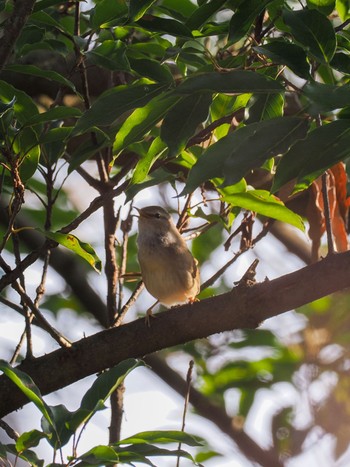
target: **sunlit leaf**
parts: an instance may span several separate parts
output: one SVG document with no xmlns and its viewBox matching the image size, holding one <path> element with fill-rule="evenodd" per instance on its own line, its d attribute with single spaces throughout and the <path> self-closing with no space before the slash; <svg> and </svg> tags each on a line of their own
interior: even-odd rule
<svg viewBox="0 0 350 467">
<path fill-rule="evenodd" d="M 246 123 L 250 124 L 259 121 L 271 119 L 283 116 L 284 103 L 285 103 L 283 94 L 259 94 L 257 95 L 253 95 L 249 102 L 249 104 L 246 109 L 245 115 L 246 119 Z"/>
<path fill-rule="evenodd" d="M 150 169 L 155 161 L 167 151 L 168 149 L 167 145 L 158 137 L 152 141 L 147 153 L 143 156 L 141 158 L 137 164 L 134 171 L 131 181 L 131 185 L 140 183 L 144 181 L 148 174 Z"/>
<path fill-rule="evenodd" d="M 71 234 L 64 234 L 59 232 L 55 232 L 43 231 L 39 229 L 36 229 L 47 237 L 51 239 L 72 251 L 76 254 L 80 256 L 88 262 L 96 271 L 100 273 L 102 269 L 102 265 L 101 261 L 94 250 L 90 244 L 81 241 L 75 236 Z"/>
<path fill-rule="evenodd" d="M 152 129 L 154 125 L 160 121 L 171 107 L 181 98 L 173 94 L 166 94 L 155 98 L 143 107 L 135 110 L 125 121 L 117 133 L 113 146 L 113 152 L 116 154 L 123 149 L 132 143 L 139 141 L 144 137 L 144 135 Z"/>
<path fill-rule="evenodd" d="M 244 209 L 252 211 L 264 216 L 288 223 L 303 231 L 305 230 L 305 228 L 301 217 L 286 207 L 283 202 L 276 197 L 265 190 L 250 190 L 244 193 L 237 193 L 223 197 L 225 201 L 233 206 L 238 206 Z"/>
<path fill-rule="evenodd" d="M 28 432 L 22 433 L 16 441 L 16 449 L 19 453 L 31 447 L 34 447 L 38 445 L 42 438 L 47 438 L 46 434 L 38 430 L 35 429 Z"/>
</svg>

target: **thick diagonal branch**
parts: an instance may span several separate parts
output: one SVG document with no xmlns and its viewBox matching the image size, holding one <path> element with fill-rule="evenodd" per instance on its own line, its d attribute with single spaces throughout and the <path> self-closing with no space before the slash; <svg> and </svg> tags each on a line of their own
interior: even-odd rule
<svg viewBox="0 0 350 467">
<path fill-rule="evenodd" d="M 224 331 L 245 328 L 257 328 L 262 321 L 350 286 L 350 252 L 329 256 L 321 261 L 271 281 L 267 281 L 250 286 L 237 286 L 230 292 L 192 304 L 186 305 L 158 314 L 158 318 L 152 322 L 151 328 L 145 327 L 143 318 L 119 327 L 106 330 L 74 343 L 70 349 L 60 349 L 38 358 L 34 361 L 23 362 L 18 368 L 28 373 L 39 387 L 44 395 L 73 383 L 85 377 L 113 366 L 129 357 L 139 358 L 157 351 Z M 0 382 L 1 417 L 17 409 L 27 402 L 23 394 L 15 390 L 12 383 L 2 376 Z"/>
</svg>

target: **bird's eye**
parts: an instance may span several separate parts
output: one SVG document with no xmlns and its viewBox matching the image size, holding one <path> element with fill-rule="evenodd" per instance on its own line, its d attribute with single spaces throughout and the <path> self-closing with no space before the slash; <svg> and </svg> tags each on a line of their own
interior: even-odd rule
<svg viewBox="0 0 350 467">
<path fill-rule="evenodd" d="M 158 212 L 156 213 L 155 214 L 155 218 L 160 219 L 161 217 L 160 213 Z"/>
</svg>

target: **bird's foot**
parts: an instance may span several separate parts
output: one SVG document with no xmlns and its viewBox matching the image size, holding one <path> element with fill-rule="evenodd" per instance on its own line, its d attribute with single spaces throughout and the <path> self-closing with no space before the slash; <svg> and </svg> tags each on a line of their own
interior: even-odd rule
<svg viewBox="0 0 350 467">
<path fill-rule="evenodd" d="M 153 318 L 155 319 L 156 317 L 152 312 L 152 308 L 151 308 L 147 310 L 145 318 L 145 322 L 146 326 L 150 328 L 151 326 L 150 319 Z"/>
</svg>

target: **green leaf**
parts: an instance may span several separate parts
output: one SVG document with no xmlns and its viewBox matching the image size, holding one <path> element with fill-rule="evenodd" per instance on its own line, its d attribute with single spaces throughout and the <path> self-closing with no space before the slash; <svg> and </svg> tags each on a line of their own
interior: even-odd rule
<svg viewBox="0 0 350 467">
<path fill-rule="evenodd" d="M 274 192 L 281 188 L 287 182 L 295 178 L 300 182 L 303 182 L 303 186 L 299 186 L 298 190 L 305 188 L 318 176 L 325 170 L 340 161 L 350 156 L 350 120 L 345 119 L 332 122 L 317 128 L 310 132 L 305 139 L 296 143 L 282 158 L 277 168 L 272 190 Z M 311 177 L 307 178 L 311 173 Z"/>
<path fill-rule="evenodd" d="M 257 53 L 264 55 L 269 58 L 275 63 L 285 65 L 291 69 L 295 74 L 305 79 L 309 79 L 310 75 L 310 66 L 308 62 L 306 53 L 304 49 L 295 44 L 280 40 L 274 40 L 262 46 L 258 46 L 253 48 Z"/>
<path fill-rule="evenodd" d="M 307 6 L 311 9 L 316 9 L 323 14 L 327 16 L 331 14 L 334 9 L 335 5 L 335 0 L 307 0 Z"/>
<path fill-rule="evenodd" d="M 164 182 L 168 182 L 172 183 L 175 179 L 175 175 L 168 172 L 161 168 L 157 168 L 159 169 L 152 171 L 145 180 L 141 183 L 136 184 L 128 186 L 126 190 L 126 201 L 130 201 L 134 198 L 136 194 L 147 188 L 152 187 Z"/>
<path fill-rule="evenodd" d="M 350 59 L 349 54 L 343 53 L 340 52 L 335 54 L 330 64 L 333 68 L 343 73 L 345 73 L 350 75 Z"/>
<path fill-rule="evenodd" d="M 120 363 L 114 367 L 102 373 L 98 376 L 89 390 L 87 391 L 82 399 L 80 407 L 74 414 L 70 421 L 67 422 L 67 426 L 74 432 L 78 427 L 82 423 L 93 416 L 95 412 L 104 408 L 104 402 L 109 398 L 112 393 L 125 379 L 128 374 L 136 368 L 144 365 L 144 362 L 130 358 Z"/>
<path fill-rule="evenodd" d="M 75 236 L 71 234 L 64 234 L 59 232 L 55 232 L 43 231 L 39 229 L 35 229 L 43 234 L 48 238 L 56 242 L 77 254 L 87 261 L 99 274 L 102 269 L 102 265 L 101 261 L 90 244 L 82 242 Z"/>
<path fill-rule="evenodd" d="M 29 465 L 32 467 L 43 467 L 44 465 L 44 460 L 39 459 L 34 451 L 29 450 L 25 450 L 19 453 L 17 451 L 15 445 L 9 444 L 6 447 L 8 452 L 13 454 L 14 456 L 18 457 L 23 460 L 26 461 L 27 465 Z"/>
<path fill-rule="evenodd" d="M 54 108 L 49 109 L 45 112 L 35 115 L 31 118 L 27 120 L 25 124 L 26 126 L 33 125 L 40 123 L 45 123 L 50 121 L 61 120 L 68 118 L 76 118 L 81 116 L 82 114 L 80 110 L 72 107 L 59 106 Z"/>
<path fill-rule="evenodd" d="M 1 119 L 4 115 L 6 113 L 10 110 L 12 110 L 14 109 L 14 105 L 16 101 L 16 97 L 14 96 L 9 102 L 5 102 L 1 100 L 0 101 L 0 117 Z"/>
<path fill-rule="evenodd" d="M 182 443 L 191 446 L 201 446 L 204 444 L 203 440 L 198 437 L 191 435 L 181 431 L 172 430 L 168 431 L 163 431 L 147 431 L 138 433 L 130 437 L 123 439 L 115 444 L 117 445 L 134 444 L 154 443 L 159 444 L 164 444 L 176 442 L 177 443 Z"/>
<path fill-rule="evenodd" d="M 263 10 L 272 0 L 244 0 L 238 7 L 235 12 L 230 21 L 229 28 L 229 42 L 235 43 L 248 33 L 250 29 L 257 17 Z"/>
<path fill-rule="evenodd" d="M 145 105 L 153 98 L 166 89 L 167 85 L 161 84 L 137 84 L 128 86 L 126 85 L 118 86 L 107 91 L 97 98 L 89 110 L 88 109 L 78 121 L 74 130 L 73 135 L 78 135 L 87 131 L 95 126 L 102 127 L 113 124 L 118 118 L 126 112 Z"/>
<path fill-rule="evenodd" d="M 43 78 L 56 82 L 71 89 L 76 93 L 76 89 L 73 83 L 64 77 L 60 74 L 54 71 L 48 70 L 44 70 L 40 68 L 33 65 L 28 65 L 14 64 L 12 65 L 7 65 L 4 70 L 17 73 L 21 73 Z"/>
<path fill-rule="evenodd" d="M 54 427 L 54 421 L 49 407 L 44 401 L 41 395 L 39 388 L 35 384 L 31 377 L 25 373 L 17 369 L 12 367 L 9 363 L 4 360 L 0 360 L 0 369 L 20 390 L 29 400 L 35 404 L 50 425 Z"/>
<path fill-rule="evenodd" d="M 182 83 L 176 88 L 176 92 L 182 94 L 191 94 L 198 91 L 207 91 L 231 94 L 256 93 L 275 93 L 283 91 L 283 88 L 281 84 L 258 73 L 250 71 L 235 70 L 224 73 L 214 72 L 202 73 L 191 76 Z"/>
<path fill-rule="evenodd" d="M 39 163 L 40 155 L 40 148 L 38 138 L 34 131 L 31 127 L 27 127 L 20 130 L 17 135 L 13 142 L 13 149 L 15 153 L 19 155 L 21 159 L 20 166 L 20 174 L 21 178 L 24 183 L 28 181 L 32 177 L 36 171 Z"/>
<path fill-rule="evenodd" d="M 258 95 L 253 95 L 249 102 L 245 112 L 246 123 L 248 124 L 253 123 L 259 121 L 272 119 L 278 117 L 282 117 L 284 108 L 284 94 L 260 94 Z"/>
<path fill-rule="evenodd" d="M 185 148 L 189 138 L 194 134 L 200 123 L 201 123 L 207 119 L 212 98 L 211 94 L 205 93 L 195 93 L 181 99 L 167 114 L 164 119 L 161 127 L 161 131 L 160 135 L 163 140 L 169 147 L 169 156 L 175 156 Z"/>
<path fill-rule="evenodd" d="M 8 103 L 12 101 L 15 95 L 14 109 L 16 117 L 21 125 L 25 124 L 27 120 L 28 120 L 39 113 L 38 109 L 33 100 L 25 93 L 17 89 L 11 85 L 4 81 L 0 81 L 0 98 L 3 102 Z"/>
<path fill-rule="evenodd" d="M 49 129 L 46 133 L 40 135 L 39 139 L 39 143 L 42 144 L 50 143 L 58 141 L 64 142 L 68 137 L 72 131 L 73 127 L 69 127 L 65 126 L 63 127 L 58 127 Z"/>
<path fill-rule="evenodd" d="M 84 462 L 77 464 L 78 466 L 95 465 L 99 465 L 103 464 L 107 465 L 119 463 L 119 457 L 116 451 L 112 447 L 100 445 L 94 447 L 87 452 L 80 456 L 78 459 Z"/>
<path fill-rule="evenodd" d="M 338 86 L 313 82 L 305 85 L 303 89 L 303 93 L 312 103 L 310 111 L 315 114 L 345 107 L 350 105 L 350 86 L 348 85 Z"/>
<path fill-rule="evenodd" d="M 113 153 L 117 154 L 129 145 L 142 139 L 146 133 L 148 133 L 154 126 L 158 122 L 162 119 L 167 112 L 180 98 L 180 97 L 173 94 L 166 93 L 156 97 L 143 107 L 136 109 L 125 121 L 117 133 L 113 146 Z"/>
<path fill-rule="evenodd" d="M 135 21 L 136 21 L 141 18 L 150 7 L 153 3 L 154 4 L 156 0 L 130 0 L 129 9 L 129 14 L 130 20 Z"/>
<path fill-rule="evenodd" d="M 131 69 L 140 75 L 148 78 L 153 80 L 157 82 L 169 83 L 169 84 L 173 83 L 173 77 L 167 65 L 165 64 L 160 64 L 158 61 L 149 59 L 133 58 L 129 57 L 129 60 Z"/>
<path fill-rule="evenodd" d="M 193 458 L 187 451 L 181 450 L 176 449 L 172 450 L 167 449 L 158 447 L 150 444 L 139 444 L 137 445 L 133 444 L 132 446 L 124 448 L 119 448 L 117 452 L 118 452 L 119 458 L 122 463 L 129 463 L 138 461 L 145 463 L 152 466 L 152 467 L 156 467 L 152 462 L 148 460 L 148 457 L 156 456 L 159 457 L 181 457 L 186 458 L 194 462 Z"/>
<path fill-rule="evenodd" d="M 251 124 L 240 128 L 222 138 L 216 143 L 211 145 L 201 156 L 191 170 L 189 174 L 186 187 L 182 194 L 189 193 L 205 181 L 217 177 L 223 177 L 226 185 L 232 185 L 239 181 L 249 170 L 261 166 L 267 159 L 286 152 L 292 144 L 299 139 L 305 137 L 308 126 L 307 121 L 294 117 L 283 117 Z"/>
<path fill-rule="evenodd" d="M 250 190 L 244 193 L 238 193 L 226 196 L 222 199 L 233 206 L 238 206 L 244 209 L 252 211 L 264 216 L 272 218 L 292 225 L 303 231 L 305 230 L 305 228 L 301 217 L 286 207 L 283 202 L 265 190 Z"/>
<path fill-rule="evenodd" d="M 41 425 L 43 430 L 48 438 L 49 444 L 56 450 L 67 444 L 74 433 L 74 431 L 70 429 L 69 424 L 70 420 L 73 418 L 74 414 L 67 409 L 64 405 L 61 404 L 56 406 L 51 406 L 50 409 L 54 417 L 55 423 L 55 430 L 50 426 L 44 418 L 41 421 Z"/>
<path fill-rule="evenodd" d="M 47 438 L 46 434 L 38 430 L 35 429 L 28 432 L 26 432 L 19 436 L 20 437 L 16 440 L 16 444 L 15 444 L 17 452 L 21 452 L 31 447 L 34 447 L 38 445 L 42 438 Z"/>
<path fill-rule="evenodd" d="M 322 14 L 316 10 L 308 10 L 306 9 L 295 11 L 284 9 L 283 12 L 283 18 L 285 22 L 290 29 L 295 40 L 304 47 L 308 53 L 318 61 L 326 64 L 330 62 L 336 50 L 336 39 L 334 30 L 331 22 Z"/>
<path fill-rule="evenodd" d="M 212 15 L 213 16 L 226 2 L 226 0 L 211 0 L 211 1 L 203 4 L 196 8 L 196 9 L 188 19 L 185 24 L 190 30 L 195 30 L 206 24 Z"/>
<path fill-rule="evenodd" d="M 128 60 L 126 56 L 126 45 L 122 41 L 106 40 L 96 47 L 95 47 L 90 51 L 86 53 L 86 55 L 92 64 L 113 71 L 130 71 L 130 66 Z"/>
<path fill-rule="evenodd" d="M 113 21 L 117 19 L 120 20 L 128 14 L 128 8 L 125 0 L 118 0 L 114 1 L 106 0 L 101 0 L 97 2 L 94 11 L 92 15 L 92 26 L 95 28 L 103 27 L 105 22 L 106 23 Z"/>
<path fill-rule="evenodd" d="M 336 8 L 340 17 L 342 21 L 345 21 L 350 18 L 350 5 L 349 0 L 336 0 Z"/>
<path fill-rule="evenodd" d="M 175 37 L 192 38 L 192 33 L 190 29 L 185 25 L 177 20 L 147 15 L 147 19 L 143 18 L 136 23 L 146 30 L 156 32 L 165 33 Z"/>
<path fill-rule="evenodd" d="M 79 145 L 76 148 L 71 154 L 69 166 L 68 173 L 71 173 L 79 167 L 80 165 L 91 157 L 95 156 L 97 152 L 106 147 L 110 145 L 111 141 L 108 135 L 104 132 L 98 128 L 95 128 L 93 132 L 94 134 L 94 138 L 87 138 Z"/>
<path fill-rule="evenodd" d="M 130 185 L 138 184 L 144 181 L 148 174 L 150 169 L 155 161 L 167 151 L 167 145 L 159 138 L 161 137 L 156 137 L 152 142 L 147 152 L 138 162 L 136 166 L 131 180 Z"/>
</svg>

